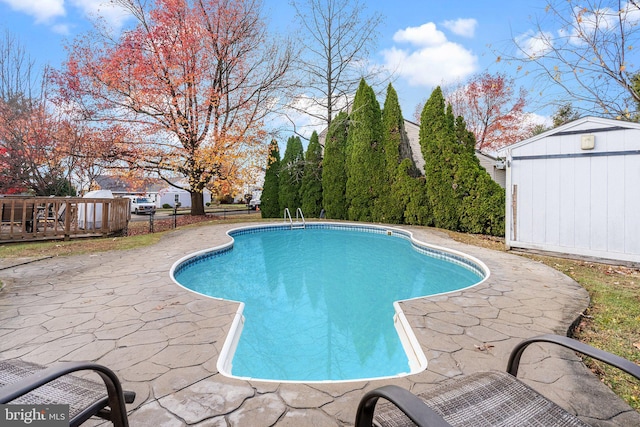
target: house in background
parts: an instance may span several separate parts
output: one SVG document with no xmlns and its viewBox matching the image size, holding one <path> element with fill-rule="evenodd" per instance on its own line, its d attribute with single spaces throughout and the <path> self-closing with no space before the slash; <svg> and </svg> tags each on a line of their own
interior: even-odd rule
<svg viewBox="0 0 640 427">
<path fill-rule="evenodd" d="M 189 192 L 172 186 L 160 179 L 148 179 L 143 182 L 134 182 L 121 177 L 106 175 L 102 175 L 94 178 L 94 186 L 104 190 L 110 190 L 115 197 L 121 197 L 133 195 L 138 195 L 146 197 L 150 199 L 155 203 L 157 208 L 162 208 L 166 203 L 173 207 L 177 199 L 183 208 L 187 208 L 191 207 L 191 198 Z M 212 198 L 212 194 L 210 190 L 204 189 L 204 201 L 205 205 L 211 202 Z M 177 179 L 175 182 L 179 185 L 180 183 Z"/>
<path fill-rule="evenodd" d="M 505 235 L 507 247 L 521 248 L 640 263 L 640 124 L 592 117 L 585 117 L 499 150 L 497 155 L 506 160 L 506 202 Z"/>
<path fill-rule="evenodd" d="M 483 167 L 495 182 L 499 184 L 502 188 L 506 188 L 506 166 L 505 162 L 501 159 L 491 154 L 476 150 L 475 154 L 479 161 L 481 166 Z"/>
</svg>

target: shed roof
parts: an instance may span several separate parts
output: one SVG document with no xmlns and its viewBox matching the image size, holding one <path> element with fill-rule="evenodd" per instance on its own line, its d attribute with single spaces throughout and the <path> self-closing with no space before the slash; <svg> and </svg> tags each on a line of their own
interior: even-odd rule
<svg viewBox="0 0 640 427">
<path fill-rule="evenodd" d="M 611 130 L 611 131 L 625 129 L 636 129 L 640 130 L 640 123 L 589 116 L 587 116 L 565 124 L 516 143 L 501 148 L 497 151 L 498 157 L 504 157 L 512 150 L 538 141 L 554 135 L 572 133 L 570 132 L 583 133 L 593 132 L 595 130 L 601 132 Z"/>
</svg>

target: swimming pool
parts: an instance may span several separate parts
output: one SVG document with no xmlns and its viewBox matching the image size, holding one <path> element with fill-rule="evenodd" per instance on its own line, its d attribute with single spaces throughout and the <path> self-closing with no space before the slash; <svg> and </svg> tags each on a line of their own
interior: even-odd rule
<svg viewBox="0 0 640 427">
<path fill-rule="evenodd" d="M 208 296 L 242 302 L 218 362 L 218 369 L 225 375 L 244 378 L 284 381 L 341 381 L 406 375 L 426 368 L 426 360 L 396 301 L 459 290 L 477 284 L 488 276 L 488 269 L 478 260 L 463 254 L 429 246 L 413 239 L 410 233 L 399 229 L 348 224 L 314 223 L 303 229 L 291 230 L 287 225 L 248 227 L 229 231 L 234 241 L 219 247 L 189 255 L 175 263 L 171 273 L 174 281 L 190 290 Z"/>
</svg>

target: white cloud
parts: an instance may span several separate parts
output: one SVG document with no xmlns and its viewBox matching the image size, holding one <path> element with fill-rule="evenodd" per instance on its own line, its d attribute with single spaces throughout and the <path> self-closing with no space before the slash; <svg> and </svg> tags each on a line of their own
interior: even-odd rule
<svg viewBox="0 0 640 427">
<path fill-rule="evenodd" d="M 628 2 L 621 5 L 620 10 L 607 7 L 598 9 L 588 10 L 578 7 L 573 8 L 573 20 L 568 30 L 561 28 L 558 32 L 559 37 L 568 38 L 570 43 L 577 46 L 586 44 L 588 40 L 594 39 L 596 33 L 610 33 L 616 36 L 620 29 L 620 24 L 624 27 L 623 31 L 627 33 L 635 31 L 640 19 L 640 10 L 634 5 Z"/>
<path fill-rule="evenodd" d="M 548 52 L 553 49 L 554 38 L 552 34 L 548 32 L 542 32 L 542 31 L 535 33 L 533 31 L 529 31 L 515 38 L 516 44 L 520 50 L 522 56 L 530 58 L 536 58 L 544 55 Z"/>
<path fill-rule="evenodd" d="M 417 27 L 410 27 L 398 31 L 394 34 L 393 39 L 396 42 L 406 42 L 420 46 L 436 46 L 446 42 L 446 36 L 441 31 L 437 30 L 436 25 L 430 22 Z"/>
<path fill-rule="evenodd" d="M 88 17 L 94 18 L 99 16 L 103 18 L 114 30 L 119 31 L 127 20 L 132 16 L 129 13 L 121 7 L 113 4 L 106 0 L 71 0 L 72 4 L 83 12 Z"/>
<path fill-rule="evenodd" d="M 66 36 L 70 34 L 70 29 L 69 25 L 65 24 L 53 24 L 51 28 L 54 32 L 60 34 L 64 36 Z"/>
<path fill-rule="evenodd" d="M 538 114 L 534 113 L 526 113 L 524 119 L 525 125 L 542 125 L 548 128 L 552 127 L 553 121 L 551 117 Z"/>
<path fill-rule="evenodd" d="M 464 37 L 470 38 L 474 37 L 476 28 L 478 23 L 475 19 L 469 18 L 467 19 L 461 18 L 454 21 L 448 20 L 443 23 L 443 26 L 448 29 L 455 34 Z"/>
<path fill-rule="evenodd" d="M 470 51 L 459 44 L 448 41 L 443 33 L 437 29 L 435 24 L 428 23 L 418 27 L 411 27 L 397 32 L 392 39 L 397 42 L 408 42 L 416 46 L 412 48 L 400 48 L 395 46 L 382 52 L 386 67 L 392 70 L 401 77 L 407 80 L 410 85 L 431 87 L 453 81 L 463 79 L 477 71 L 478 65 L 478 58 Z"/>
<path fill-rule="evenodd" d="M 69 6 L 73 7 L 80 11 L 85 17 L 90 17 L 94 18 L 101 15 L 114 30 L 119 31 L 130 16 L 129 13 L 119 6 L 113 5 L 107 0 L 0 0 L 0 2 L 5 3 L 15 11 L 24 13 L 35 18 L 35 22 L 39 24 L 49 24 L 54 32 L 61 34 L 69 35 L 71 26 L 68 22 L 59 22 L 61 18 L 68 18 Z"/>
<path fill-rule="evenodd" d="M 551 31 L 537 31 L 530 30 L 518 36 L 515 40 L 521 51 L 521 55 L 533 59 L 544 55 L 555 47 L 570 45 L 581 47 L 586 46 L 589 41 L 595 38 L 599 38 L 603 35 L 613 38 L 619 37 L 620 25 L 624 26 L 623 31 L 627 33 L 635 31 L 640 21 L 640 10 L 630 2 L 621 3 L 620 9 L 607 7 L 589 9 L 581 7 L 576 7 L 566 12 L 569 16 L 564 26 Z"/>
<path fill-rule="evenodd" d="M 13 10 L 25 13 L 34 17 L 37 23 L 46 23 L 58 17 L 65 16 L 64 0 L 0 0 L 0 1 L 10 6 Z"/>
</svg>

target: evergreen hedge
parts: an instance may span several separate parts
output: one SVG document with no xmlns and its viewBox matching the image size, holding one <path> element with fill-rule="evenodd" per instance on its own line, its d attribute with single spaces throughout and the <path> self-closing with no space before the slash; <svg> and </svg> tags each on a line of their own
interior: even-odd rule
<svg viewBox="0 0 640 427">
<path fill-rule="evenodd" d="M 348 126 L 348 115 L 344 112 L 340 112 L 331 122 L 326 134 L 322 174 L 323 206 L 326 212 L 326 217 L 333 219 L 347 219 L 346 186 L 347 179 L 346 168 L 346 149 Z"/>
<path fill-rule="evenodd" d="M 426 190 L 432 213 L 434 226 L 456 231 L 497 235 L 504 235 L 505 191 L 492 180 L 475 155 L 475 138 L 466 128 L 464 121 L 461 117 L 454 119 L 450 104 L 445 108 L 441 90 L 437 88 L 425 105 L 421 117 L 420 140 L 425 160 Z"/>
<path fill-rule="evenodd" d="M 402 186 L 398 181 L 402 177 L 399 177 L 400 147 L 403 141 L 404 121 L 396 92 L 393 86 L 389 84 L 382 114 L 384 156 L 385 164 L 383 183 L 383 189 L 374 206 L 376 212 L 374 216 L 386 223 L 401 224 L 404 219 L 404 213 L 407 201 Z"/>
<path fill-rule="evenodd" d="M 279 183 L 280 161 L 279 145 L 275 139 L 271 141 L 268 152 L 267 164 L 264 183 L 261 198 L 261 203 L 260 207 L 262 218 L 273 218 L 281 216 L 281 210 L 279 203 Z"/>
<path fill-rule="evenodd" d="M 411 159 L 400 159 L 403 147 L 404 122 L 395 90 L 389 85 L 383 113 L 372 89 L 362 79 L 353 103 L 351 116 L 341 113 L 333 119 L 327 131 L 323 160 L 317 133 L 312 134 L 305 160 L 299 137 L 289 138 L 283 159 L 280 163 L 276 142 L 272 142 L 262 198 L 263 217 L 280 216 L 286 206 L 293 212 L 300 206 L 308 217 L 317 216 L 324 205 L 327 218 L 431 226 L 464 232 L 490 234 L 499 236 L 504 234 L 505 192 L 489 175 L 480 164 L 475 154 L 475 138 L 467 128 L 462 117 L 454 118 L 451 107 L 446 105 L 440 88 L 436 88 L 422 110 L 419 136 L 421 149 L 425 160 L 425 176 L 417 176 L 415 166 Z M 274 194 L 278 194 L 278 204 L 274 203 Z"/>
<path fill-rule="evenodd" d="M 279 183 L 279 205 L 282 212 L 287 207 L 293 215 L 298 208 L 301 208 L 301 199 L 300 192 L 304 168 L 304 153 L 302 144 L 300 138 L 296 136 L 293 136 L 288 139 L 285 153 L 280 166 Z"/>
<path fill-rule="evenodd" d="M 350 117 L 349 131 L 347 136 L 346 159 L 347 180 L 346 191 L 346 198 L 348 206 L 348 219 L 358 221 L 380 221 L 379 213 L 372 209 L 377 198 L 381 195 L 384 179 L 384 153 L 382 137 L 382 127 L 380 107 L 372 88 L 362 79 L 355 96 Z"/>
<path fill-rule="evenodd" d="M 314 131 L 310 139 L 305 158 L 303 175 L 301 189 L 301 204 L 302 210 L 305 216 L 311 218 L 318 218 L 322 209 L 323 194 L 322 181 L 322 150 L 319 141 L 318 134 Z"/>
<path fill-rule="evenodd" d="M 421 148 L 425 161 L 425 189 L 435 227 L 453 230 L 457 230 L 459 222 L 453 174 L 455 167 L 455 123 L 446 111 L 444 98 L 440 86 L 433 91 L 431 96 L 425 104 L 421 116 L 421 123 L 419 135 Z"/>
</svg>

